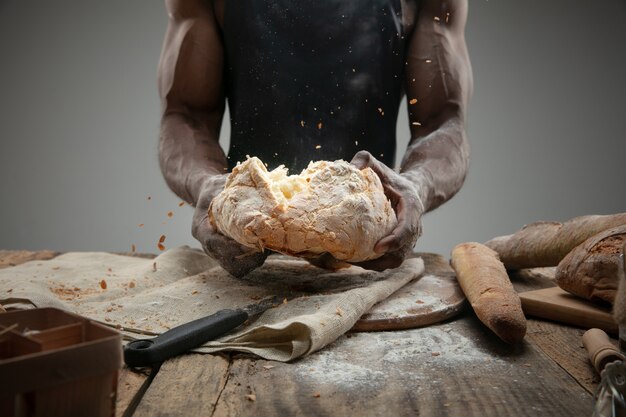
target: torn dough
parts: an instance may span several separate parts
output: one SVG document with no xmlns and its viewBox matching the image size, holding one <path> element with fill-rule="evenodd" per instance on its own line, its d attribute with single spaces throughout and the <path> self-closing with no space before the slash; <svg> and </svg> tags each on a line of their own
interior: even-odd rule
<svg viewBox="0 0 626 417">
<path fill-rule="evenodd" d="M 209 218 L 213 226 L 221 233 L 248 247 L 261 251 L 265 248 L 294 256 L 315 257 L 327 252 L 339 260 L 356 262 L 374 259 L 380 256 L 373 249 L 378 240 L 390 234 L 397 222 L 395 213 L 383 190 L 379 177 L 369 167 L 361 170 L 343 160 L 311 162 L 299 175 L 287 175 L 288 171 L 283 165 L 270 172 L 259 158 L 253 157 L 237 165 L 227 179 L 224 190 L 214 198 L 209 208 Z"/>
</svg>

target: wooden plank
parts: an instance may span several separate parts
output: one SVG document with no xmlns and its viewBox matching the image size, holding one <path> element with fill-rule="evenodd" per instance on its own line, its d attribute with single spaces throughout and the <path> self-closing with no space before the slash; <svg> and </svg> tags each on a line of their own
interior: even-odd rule
<svg viewBox="0 0 626 417">
<path fill-rule="evenodd" d="M 517 292 L 533 290 L 552 287 L 556 285 L 554 280 L 556 267 L 547 267 L 543 268 L 524 269 L 513 271 L 508 271 L 509 276 Z"/>
<path fill-rule="evenodd" d="M 582 336 L 586 330 L 565 326 L 552 322 L 539 320 L 529 319 L 526 337 L 560 366 L 591 394 L 593 394 L 600 380 L 598 375 L 594 370 L 587 356 L 587 353 L 582 344 Z M 613 340 L 614 344 L 617 345 L 617 341 Z"/>
<path fill-rule="evenodd" d="M 573 295 L 557 287 L 543 289 L 523 292 L 519 293 L 523 310 L 526 315 L 542 318 L 580 327 L 585 329 L 594 328 L 599 328 L 610 334 L 618 335 L 618 327 L 612 315 L 609 307 L 602 307 Z"/>
<path fill-rule="evenodd" d="M 133 370 L 124 365 L 122 369 L 120 370 L 118 378 L 116 405 L 116 416 L 122 416 L 128 406 L 136 393 L 144 382 L 149 373 L 149 369 Z"/>
<path fill-rule="evenodd" d="M 232 367 L 231 373 L 209 372 L 208 375 L 221 374 L 221 384 L 227 380 L 215 410 L 215 415 L 225 415 L 231 410 L 242 410 L 242 415 L 252 415 L 258 411 L 269 410 L 268 414 L 293 414 L 298 410 L 307 415 L 322 413 L 336 415 L 377 414 L 422 415 L 589 415 L 592 403 L 586 390 L 592 392 L 597 381 L 580 344 L 581 330 L 547 322 L 529 319 L 528 337 L 522 348 L 504 346 L 468 313 L 461 321 L 410 331 L 346 335 L 326 349 L 293 364 L 262 361 L 238 356 Z M 202 394 L 210 376 L 202 376 L 202 382 L 187 381 L 183 386 L 194 388 L 181 399 L 169 401 L 168 391 L 181 376 L 175 372 L 165 372 L 156 376 L 160 387 L 152 386 L 152 399 L 160 391 L 160 402 L 169 415 L 190 415 L 186 409 L 187 400 Z M 549 268 L 511 272 L 511 278 L 518 291 L 554 286 Z M 119 378 L 117 414 L 121 415 L 129 400 L 146 377 L 123 368 Z M 195 375 L 204 374 L 203 355 L 185 355 L 190 364 L 182 367 Z M 212 415 L 212 408 L 204 406 L 201 415 Z M 5 259 L 10 251 L 0 251 L 0 259 Z M 255 402 L 245 398 L 255 392 Z M 140 408 L 148 406 L 153 400 L 141 403 Z M 434 347 L 433 341 L 442 345 Z"/>
<path fill-rule="evenodd" d="M 593 397 L 531 342 L 526 342 L 521 346 L 508 346 L 499 341 L 470 314 L 459 320 L 425 328 L 401 331 L 370 333 L 354 333 L 344 336 L 327 348 L 299 361 L 289 364 L 257 360 L 237 356 L 232 365 L 228 382 L 220 397 L 215 410 L 214 416 L 301 415 L 323 415 L 346 416 L 358 415 L 431 416 L 532 416 L 543 415 L 558 416 L 591 415 Z M 182 415 L 182 409 L 173 414 Z"/>
<path fill-rule="evenodd" d="M 228 379 L 229 369 L 229 357 L 220 355 L 188 354 L 166 361 L 163 365 L 145 394 L 134 415 L 135 417 L 148 416 L 207 416 L 212 414 L 213 410 Z"/>
<path fill-rule="evenodd" d="M 593 369 L 587 357 L 586 351 L 582 345 L 582 335 L 585 330 L 544 320 L 532 318 L 528 320 L 527 334 L 526 338 L 539 348 L 590 393 L 593 394 L 599 382 L 599 377 Z M 513 271 L 508 271 L 516 290 L 520 292 L 555 287 L 554 277 L 556 268 L 536 268 Z"/>
<path fill-rule="evenodd" d="M 359 319 L 352 329 L 354 331 L 365 331 L 398 330 L 424 326 L 441 322 L 459 314 L 465 305 L 465 297 L 456 279 L 455 273 L 446 259 L 439 255 L 431 253 L 417 253 L 413 256 L 422 258 L 425 268 L 423 276 L 400 289 L 386 299 L 377 304 Z"/>
</svg>

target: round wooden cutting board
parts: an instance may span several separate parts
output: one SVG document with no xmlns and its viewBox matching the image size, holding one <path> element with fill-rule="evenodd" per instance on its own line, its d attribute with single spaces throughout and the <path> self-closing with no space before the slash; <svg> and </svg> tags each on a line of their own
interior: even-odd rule
<svg viewBox="0 0 626 417">
<path fill-rule="evenodd" d="M 456 315 L 462 310 L 465 304 L 465 297 L 456 279 L 454 270 L 450 266 L 447 260 L 440 255 L 429 253 L 418 253 L 414 255 L 422 258 L 425 266 L 425 271 L 422 277 L 410 283 L 393 294 L 385 300 L 377 304 L 367 313 L 362 316 L 352 329 L 354 331 L 398 330 L 424 326 L 440 322 Z"/>
</svg>

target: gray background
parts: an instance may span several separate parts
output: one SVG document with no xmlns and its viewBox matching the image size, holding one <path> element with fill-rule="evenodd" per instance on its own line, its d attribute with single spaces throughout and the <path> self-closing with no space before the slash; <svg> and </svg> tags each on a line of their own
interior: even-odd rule
<svg viewBox="0 0 626 417">
<path fill-rule="evenodd" d="M 166 234 L 168 247 L 184 244 L 196 245 L 190 235 L 191 207 L 178 207 L 179 200 L 166 187 L 157 165 L 157 143 L 160 107 L 156 90 L 156 68 L 167 16 L 162 1 L 58 1 L 0 0 L 0 249 L 102 250 L 126 251 L 135 243 L 138 251 L 155 252 L 159 235 Z M 446 205 L 424 218 L 424 233 L 416 249 L 446 253 L 458 242 L 470 240 L 480 241 L 515 230 L 526 223 L 538 220 L 563 220 L 580 214 L 626 212 L 625 178 L 626 132 L 626 5 L 620 0 L 471 1 L 467 36 L 476 84 L 468 126 L 472 152 L 470 173 L 462 191 Z M 404 106 L 398 121 L 399 153 L 404 149 L 409 135 Z M 225 124 L 222 136 L 230 132 Z"/>
</svg>

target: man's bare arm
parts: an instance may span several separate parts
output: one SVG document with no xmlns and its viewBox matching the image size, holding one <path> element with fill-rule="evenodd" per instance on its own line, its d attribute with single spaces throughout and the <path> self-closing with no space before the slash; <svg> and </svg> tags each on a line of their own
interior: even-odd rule
<svg viewBox="0 0 626 417">
<path fill-rule="evenodd" d="M 401 165 L 401 174 L 415 183 L 426 211 L 434 209 L 452 197 L 462 186 L 468 169 L 469 161 L 469 150 L 465 130 L 466 109 L 472 92 L 472 73 L 464 35 L 468 4 L 466 0 L 422 0 L 415 29 L 408 46 L 407 59 L 406 83 L 411 139 Z"/>
<path fill-rule="evenodd" d="M 227 164 L 225 155 L 218 142 L 220 128 L 224 110 L 223 73 L 224 53 L 212 2 L 200 0 L 166 0 L 169 21 L 158 70 L 159 91 L 163 106 L 159 152 L 161 169 L 168 185 L 177 195 L 192 205 L 196 205 L 201 191 L 212 177 L 225 173 Z"/>
<path fill-rule="evenodd" d="M 159 90 L 163 105 L 159 155 L 162 172 L 170 188 L 183 199 L 195 207 L 192 223 L 192 235 L 201 243 L 204 250 L 219 262 L 222 267 L 235 276 L 243 276 L 263 263 L 268 253 L 251 250 L 220 234 L 213 228 L 208 219 L 208 209 L 212 200 L 223 188 L 226 177 L 227 163 L 225 155 L 219 144 L 219 133 L 224 110 L 223 68 L 224 52 L 214 9 L 214 2 L 202 0 L 166 0 L 170 18 L 159 66 Z"/>
</svg>

